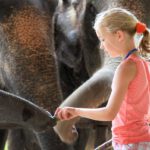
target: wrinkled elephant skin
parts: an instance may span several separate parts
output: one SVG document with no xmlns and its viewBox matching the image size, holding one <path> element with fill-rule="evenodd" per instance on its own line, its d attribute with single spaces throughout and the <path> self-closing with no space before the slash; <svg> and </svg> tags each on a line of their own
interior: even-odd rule
<svg viewBox="0 0 150 150">
<path fill-rule="evenodd" d="M 114 60 L 110 60 L 113 62 L 110 64 L 109 64 L 102 68 L 98 71 L 88 80 L 83 84 L 68 97 L 60 106 L 60 107 L 69 106 L 91 108 L 97 107 L 99 106 L 107 100 L 111 91 L 111 85 L 114 73 L 114 71 L 116 67 L 119 63 L 120 62 L 120 58 L 115 58 Z M 72 144 L 73 143 L 77 140 L 77 136 L 78 134 L 76 130 L 71 127 L 80 119 L 76 118 L 69 121 L 58 121 L 56 126 L 54 128 L 55 131 L 59 136 L 62 141 L 68 144 Z"/>
<path fill-rule="evenodd" d="M 68 97 L 60 106 L 61 107 L 65 106 L 86 107 L 96 107 L 100 106 L 103 102 L 106 102 L 109 96 L 111 89 L 111 84 L 113 77 L 114 71 L 115 71 L 114 67 L 118 65 L 120 61 L 119 60 L 117 65 L 117 63 L 113 64 L 114 60 L 110 58 L 108 60 L 106 56 L 103 65 L 98 72 L 94 75 L 87 81 L 83 84 Z M 88 9 L 85 9 L 85 5 L 82 10 L 84 10 L 89 14 L 84 14 L 83 21 L 81 25 L 80 23 L 81 30 L 79 30 L 79 33 L 82 34 L 82 39 L 80 40 L 84 43 L 81 43 L 85 45 L 90 45 L 90 42 L 85 38 L 89 36 L 91 40 L 93 38 L 89 32 L 92 27 L 92 25 L 86 28 L 87 22 L 92 21 L 92 22 L 95 20 L 89 20 L 92 19 L 87 17 L 96 12 L 93 10 L 97 10 L 97 13 L 110 8 L 116 7 L 120 7 L 126 8 L 130 10 L 135 13 L 140 20 L 146 22 L 149 27 L 150 23 L 148 18 L 146 17 L 150 15 L 150 8 L 149 10 L 150 5 L 148 0 L 141 1 L 137 0 L 120 0 L 122 1 L 116 0 L 87 0 L 85 4 Z M 70 144 L 74 142 L 77 138 L 77 134 L 76 130 L 71 127 L 76 123 L 78 119 L 72 119 L 74 120 L 66 121 L 58 121 L 57 125 L 54 128 L 57 134 L 58 134 L 62 141 Z M 108 70 L 106 69 L 109 65 L 110 66 Z M 95 100 L 95 95 L 97 95 L 97 97 Z M 86 50 L 85 53 L 88 53 Z M 89 56 L 90 56 L 90 52 L 89 51 Z M 91 13 L 88 12 L 91 11 Z M 107 75 L 109 74 L 110 76 Z"/>
<path fill-rule="evenodd" d="M 53 113 L 60 103 L 62 98 L 60 88 L 58 83 L 57 68 L 57 64 L 55 60 L 56 57 L 54 49 L 54 14 L 58 1 L 56 0 L 0 0 L 0 65 L 0 88 L 6 91 L 32 102 L 48 111 Z M 42 149 L 47 150 L 52 149 L 56 150 L 57 149 L 63 148 L 63 144 L 54 137 L 50 136 L 54 133 L 52 128 L 42 133 L 34 133 L 30 130 L 27 129 L 21 130 L 14 129 L 16 130 L 9 132 L 8 139 L 9 137 L 9 149 L 14 150 L 26 149 L 33 150 Z M 28 121 L 24 124 L 26 122 L 20 122 L 24 125 L 31 127 L 36 130 L 41 129 L 38 127 L 44 128 L 44 124 L 47 118 L 43 113 L 43 124 L 41 119 L 38 123 L 38 119 L 42 118 L 42 114 L 32 120 L 28 119 L 33 114 L 26 109 L 24 109 L 24 119 Z M 36 139 L 34 141 L 28 137 L 30 135 Z M 31 126 L 33 123 L 35 127 Z M 0 144 L 2 141 L 0 139 Z"/>
<path fill-rule="evenodd" d="M 18 97 L 12 94 L 0 90 L 0 127 L 1 129 L 12 128 L 28 128 L 35 131 L 36 132 L 42 132 L 49 129 L 50 128 L 55 125 L 55 123 L 54 119 L 51 118 L 51 114 L 43 109 L 32 103 L 20 97 Z"/>
</svg>

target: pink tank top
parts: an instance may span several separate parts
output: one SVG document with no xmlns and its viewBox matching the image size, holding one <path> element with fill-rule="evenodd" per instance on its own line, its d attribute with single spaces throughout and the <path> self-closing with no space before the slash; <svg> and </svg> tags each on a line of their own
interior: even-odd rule
<svg viewBox="0 0 150 150">
<path fill-rule="evenodd" d="M 149 108 L 150 110 L 150 66 L 147 62 L 140 58 L 134 55 L 130 55 L 125 61 L 129 60 L 129 59 L 135 62 L 137 66 L 137 74 L 135 78 L 129 85 L 128 90 L 126 94 L 120 109 L 117 115 L 113 121 L 112 122 L 112 138 L 116 143 L 121 144 L 125 144 L 150 141 L 150 127 L 147 122 L 147 118 L 150 113 Z"/>
</svg>

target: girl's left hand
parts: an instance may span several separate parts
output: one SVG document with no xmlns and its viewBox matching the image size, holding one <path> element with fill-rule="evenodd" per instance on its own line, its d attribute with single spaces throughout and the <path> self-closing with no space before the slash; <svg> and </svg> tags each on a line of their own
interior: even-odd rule
<svg viewBox="0 0 150 150">
<path fill-rule="evenodd" d="M 78 116 L 77 112 L 77 108 L 71 107 L 65 107 L 63 108 L 57 108 L 55 112 L 55 115 L 58 119 L 63 120 L 69 120 Z"/>
</svg>

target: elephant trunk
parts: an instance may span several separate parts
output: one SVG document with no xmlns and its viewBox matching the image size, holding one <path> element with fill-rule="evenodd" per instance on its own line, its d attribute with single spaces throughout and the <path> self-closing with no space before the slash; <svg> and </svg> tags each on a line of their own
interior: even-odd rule
<svg viewBox="0 0 150 150">
<path fill-rule="evenodd" d="M 111 91 L 111 85 L 114 74 L 114 72 L 120 61 L 120 58 L 111 59 L 109 58 L 103 67 L 98 71 L 88 80 L 70 95 L 60 106 L 61 107 L 67 106 L 76 107 L 92 108 L 99 107 L 102 103 L 107 102 L 109 96 Z M 75 119 L 64 121 L 58 121 L 56 126 L 54 128 L 55 131 L 59 136 L 62 141 L 66 143 L 71 144 L 77 139 L 78 135 L 78 134 L 74 126 L 74 124 L 80 119 L 78 118 L 73 118 Z"/>
<path fill-rule="evenodd" d="M 50 128 L 55 125 L 55 121 L 52 117 L 51 114 L 34 104 L 25 99 L 16 96 L 7 92 L 1 91 L 0 89 L 0 127 L 1 129 L 10 128 L 27 128 L 33 130 L 37 132 L 41 132 Z"/>
</svg>

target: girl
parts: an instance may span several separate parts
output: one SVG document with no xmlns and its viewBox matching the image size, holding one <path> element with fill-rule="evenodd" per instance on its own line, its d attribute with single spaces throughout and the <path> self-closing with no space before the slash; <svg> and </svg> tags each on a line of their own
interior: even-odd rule
<svg viewBox="0 0 150 150">
<path fill-rule="evenodd" d="M 58 108 L 54 114 L 61 120 L 68 120 L 78 116 L 101 121 L 112 121 L 112 136 L 113 146 L 115 150 L 139 150 L 143 149 L 146 150 L 150 149 L 150 130 L 148 124 L 148 115 L 150 96 L 150 69 L 147 62 L 141 57 L 140 57 L 139 53 L 150 53 L 150 35 L 148 29 L 145 24 L 141 23 L 132 13 L 124 9 L 119 8 L 115 8 L 103 12 L 98 14 L 95 22 L 94 28 L 98 37 L 101 42 L 100 48 L 106 52 L 112 57 L 124 56 L 124 58 L 116 70 L 112 84 L 112 91 L 110 96 L 106 107 L 100 108 L 91 109 L 87 108 L 78 108 L 70 107 Z M 140 44 L 137 45 L 135 38 L 137 34 L 141 35 L 139 40 Z"/>
</svg>

